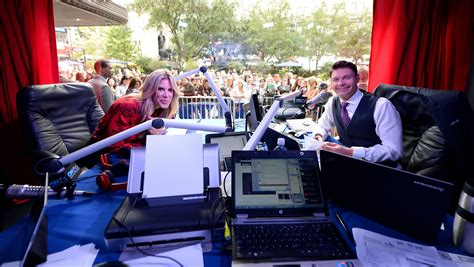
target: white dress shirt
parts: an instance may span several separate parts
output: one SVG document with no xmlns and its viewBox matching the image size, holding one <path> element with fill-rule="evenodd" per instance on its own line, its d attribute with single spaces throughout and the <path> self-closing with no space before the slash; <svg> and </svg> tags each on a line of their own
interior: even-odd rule
<svg viewBox="0 0 474 267">
<path fill-rule="evenodd" d="M 374 113 L 375 131 L 382 143 L 366 148 L 353 146 L 353 158 L 363 158 L 372 162 L 379 162 L 388 160 L 395 161 L 401 158 L 403 152 L 402 139 L 402 127 L 400 115 L 394 106 L 388 99 L 381 97 L 380 96 L 376 103 Z M 333 98 L 338 96 L 332 96 L 325 105 L 325 111 L 319 119 L 313 134 L 319 134 L 323 136 L 323 140 L 327 137 L 329 132 L 332 127 L 335 127 L 335 121 L 333 107 Z M 350 118 L 352 118 L 364 94 L 358 90 L 347 102 L 349 103 L 347 110 Z"/>
</svg>

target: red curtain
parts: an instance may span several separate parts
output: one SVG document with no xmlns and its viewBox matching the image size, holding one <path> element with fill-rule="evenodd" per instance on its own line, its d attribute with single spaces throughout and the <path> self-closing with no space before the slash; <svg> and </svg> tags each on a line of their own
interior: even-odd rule
<svg viewBox="0 0 474 267">
<path fill-rule="evenodd" d="M 29 85 L 55 83 L 59 82 L 55 29 L 54 24 L 53 1 L 49 0 L 2 0 L 0 4 L 0 93 L 0 137 L 3 156 L 0 162 L 0 168 L 10 180 L 15 178 L 15 182 L 32 179 L 32 177 L 24 177 L 28 174 L 27 169 L 31 169 L 26 162 L 27 154 L 22 144 L 22 138 L 18 123 L 16 107 L 16 93 L 23 87 Z"/>
<path fill-rule="evenodd" d="M 467 84 L 474 44 L 474 14 L 474 2 L 470 0 L 374 0 L 374 9 L 369 88 L 371 92 L 381 83 L 422 87 L 437 89 L 465 91 Z"/>
</svg>

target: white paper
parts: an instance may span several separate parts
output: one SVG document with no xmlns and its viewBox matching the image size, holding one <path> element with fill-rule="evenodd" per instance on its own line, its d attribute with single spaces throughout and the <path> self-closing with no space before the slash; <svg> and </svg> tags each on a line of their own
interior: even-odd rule
<svg viewBox="0 0 474 267">
<path fill-rule="evenodd" d="M 47 256 L 47 262 L 37 266 L 84 266 L 84 267 L 88 266 L 92 266 L 99 251 L 100 250 L 96 249 L 94 244 L 90 243 L 90 244 L 79 246 L 81 245 L 76 245 L 65 250 L 55 253 L 51 254 Z"/>
<path fill-rule="evenodd" d="M 470 267 L 474 266 L 474 257 L 465 256 L 463 255 L 446 252 L 442 251 L 438 251 L 440 257 L 442 262 L 443 266 L 448 267 Z"/>
<path fill-rule="evenodd" d="M 324 143 L 316 139 L 312 136 L 305 135 L 307 136 L 304 137 L 303 150 L 315 150 L 319 152 L 319 151 Z"/>
<path fill-rule="evenodd" d="M 187 133 L 187 129 L 175 128 L 167 128 L 167 132 L 166 135 L 185 135 Z"/>
<path fill-rule="evenodd" d="M 201 244 L 200 243 L 194 245 L 183 247 L 165 252 L 155 254 L 155 255 L 171 257 L 179 262 L 184 266 L 204 266 L 203 256 Z M 122 253 L 120 257 L 120 261 L 131 266 L 178 266 L 175 262 L 169 259 L 150 256 L 146 256 L 136 251 L 128 251 Z"/>
<path fill-rule="evenodd" d="M 357 257 L 363 264 L 363 266 L 371 266 L 375 267 L 384 266 L 409 266 L 413 267 L 422 266 L 442 266 L 442 263 L 436 248 L 432 246 L 426 246 L 389 237 L 366 230 L 358 228 L 353 228 L 353 234 L 356 244 Z"/>
<path fill-rule="evenodd" d="M 203 149 L 202 136 L 199 134 L 188 134 L 186 135 L 148 135 L 147 140 L 145 162 L 145 176 L 143 190 L 143 198 L 149 198 L 198 194 L 203 192 Z"/>
</svg>

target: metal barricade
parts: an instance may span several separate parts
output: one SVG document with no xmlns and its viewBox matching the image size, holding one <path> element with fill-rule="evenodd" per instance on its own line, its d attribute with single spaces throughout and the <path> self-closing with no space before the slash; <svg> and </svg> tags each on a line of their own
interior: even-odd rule
<svg viewBox="0 0 474 267">
<path fill-rule="evenodd" d="M 218 101 L 217 97 L 209 96 L 180 96 L 179 99 L 179 114 L 180 118 L 185 119 L 224 119 L 224 112 Z M 231 98 L 223 97 L 224 101 L 231 111 L 232 115 L 234 115 L 234 102 Z"/>
</svg>

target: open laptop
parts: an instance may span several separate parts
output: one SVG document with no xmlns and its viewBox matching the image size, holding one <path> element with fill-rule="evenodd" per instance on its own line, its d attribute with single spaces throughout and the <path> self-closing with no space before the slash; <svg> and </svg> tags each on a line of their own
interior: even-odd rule
<svg viewBox="0 0 474 267">
<path fill-rule="evenodd" d="M 356 212 L 366 217 L 377 221 L 422 241 L 431 242 L 436 240 L 441 225 L 447 213 L 451 197 L 452 184 L 394 168 L 321 150 L 320 154 L 321 164 L 321 184 L 327 199 L 331 199 L 342 207 Z"/>
<path fill-rule="evenodd" d="M 273 265 L 277 262 L 285 262 L 285 266 L 293 261 L 299 261 L 297 266 L 336 266 L 343 259 L 351 259 L 355 258 L 337 228 L 330 220 L 319 182 L 319 173 L 317 155 L 315 151 L 232 151 L 234 168 L 232 174 L 232 204 L 231 208 L 232 228 L 233 265 L 258 264 L 267 265 Z M 314 264 L 317 260 L 321 260 L 321 264 Z"/>
<path fill-rule="evenodd" d="M 220 167 L 221 171 L 231 171 L 232 165 L 232 161 L 231 154 L 233 150 L 242 150 L 245 146 L 249 138 L 248 132 L 228 132 L 224 133 L 206 134 L 205 139 L 206 144 L 219 144 L 219 157 Z"/>
</svg>

